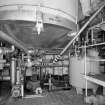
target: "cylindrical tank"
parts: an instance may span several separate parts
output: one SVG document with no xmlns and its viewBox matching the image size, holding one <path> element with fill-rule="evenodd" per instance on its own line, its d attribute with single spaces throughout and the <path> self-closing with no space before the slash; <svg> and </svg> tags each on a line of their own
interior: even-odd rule
<svg viewBox="0 0 105 105">
<path fill-rule="evenodd" d="M 0 20 L 9 20 L 13 21 L 16 20 L 33 21 L 35 22 L 36 20 L 36 13 L 40 6 L 40 10 L 43 15 L 43 22 L 46 23 L 54 24 L 60 26 L 64 26 L 62 27 L 68 28 L 74 30 L 76 29 L 76 24 L 75 24 L 76 22 L 77 8 L 76 4 L 77 0 L 61 0 L 63 1 L 59 0 L 0 0 Z"/>
<path fill-rule="evenodd" d="M 70 84 L 76 88 L 77 92 L 77 93 L 81 93 L 83 88 L 84 90 L 86 86 L 86 81 L 83 77 L 83 74 L 85 74 L 85 57 L 81 57 L 73 56 L 75 57 L 71 57 L 70 62 L 70 73 L 69 71 L 70 75 L 69 73 L 70 77 Z M 90 73 L 98 74 L 100 73 L 99 68 L 99 63 L 98 61 L 94 61 L 95 59 L 99 59 L 98 55 L 96 54 L 99 54 L 95 51 L 90 50 L 88 53 L 88 56 L 86 58 L 86 68 L 87 74 Z M 88 81 L 87 88 L 90 89 L 96 90 L 97 89 L 97 85 L 93 83 Z"/>
</svg>

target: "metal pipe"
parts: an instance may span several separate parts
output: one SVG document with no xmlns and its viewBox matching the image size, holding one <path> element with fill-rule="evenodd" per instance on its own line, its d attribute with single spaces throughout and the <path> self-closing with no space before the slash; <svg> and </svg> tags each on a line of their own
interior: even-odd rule
<svg viewBox="0 0 105 105">
<path fill-rule="evenodd" d="M 21 88 L 21 95 L 23 99 L 24 96 L 24 85 L 22 83 Z"/>
<path fill-rule="evenodd" d="M 0 32 L 0 38 L 1 38 L 6 41 L 12 44 L 21 49 L 22 49 L 27 53 L 28 53 L 28 49 L 17 41 L 5 33 L 1 31 Z"/>
<path fill-rule="evenodd" d="M 93 43 L 94 40 L 94 35 L 93 37 L 94 33 L 93 28 L 91 31 L 91 40 L 93 45 L 94 41 Z"/>
<path fill-rule="evenodd" d="M 84 63 L 85 69 L 84 68 L 85 78 L 87 74 L 87 66 L 86 59 L 87 61 L 86 56 L 86 40 L 85 43 L 85 59 Z M 85 81 L 86 83 L 85 84 L 86 86 L 85 90 L 85 94 L 87 97 L 87 78 Z"/>
<path fill-rule="evenodd" d="M 26 47 L 27 45 L 23 43 L 23 42 L 18 39 L 17 38 L 13 33 L 11 29 L 8 24 L 4 24 L 4 26 L 9 36 L 11 37 L 16 41 L 26 48 L 29 49 Z"/>
<path fill-rule="evenodd" d="M 69 82 L 71 85 L 70 78 L 70 68 L 71 70 L 70 65 L 70 60 L 71 56 L 70 53 L 70 49 L 68 54 L 69 60 L 69 66 L 68 70 L 69 78 Z"/>
<path fill-rule="evenodd" d="M 20 75 L 21 75 L 19 70 L 17 70 L 16 75 L 17 73 L 16 79 L 16 83 L 19 84 L 20 84 Z"/>
<path fill-rule="evenodd" d="M 84 25 L 79 31 L 76 35 L 65 47 L 61 52 L 60 55 L 63 55 L 65 52 L 75 40 L 84 30 L 89 24 L 98 14 L 105 6 L 105 1 L 103 5 L 103 6 L 100 7 L 92 16 Z"/>
<path fill-rule="evenodd" d="M 16 60 L 17 59 L 13 58 L 11 60 L 11 67 L 10 72 L 11 76 L 10 74 L 11 78 L 11 82 L 12 86 L 14 86 L 16 82 Z"/>
<path fill-rule="evenodd" d="M 14 52 L 15 50 L 14 46 L 12 46 L 10 50 L 10 48 L 2 47 L 0 47 L 0 54 L 5 54 Z"/>
<path fill-rule="evenodd" d="M 2 81 L 6 81 L 10 80 L 10 76 L 0 76 L 0 80 Z"/>
<path fill-rule="evenodd" d="M 90 45 L 78 47 L 79 49 L 83 48 L 87 47 L 85 48 L 96 46 L 105 45 L 105 42 L 101 43 L 99 43 Z"/>
<path fill-rule="evenodd" d="M 102 22 L 92 26 L 87 30 L 98 29 L 99 29 L 99 27 L 103 24 L 105 24 L 105 21 L 102 21 Z"/>
</svg>

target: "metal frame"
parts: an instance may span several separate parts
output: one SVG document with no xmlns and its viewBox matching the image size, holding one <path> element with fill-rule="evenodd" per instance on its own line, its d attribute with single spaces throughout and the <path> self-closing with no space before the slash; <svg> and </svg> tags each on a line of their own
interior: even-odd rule
<svg viewBox="0 0 105 105">
<path fill-rule="evenodd" d="M 89 81 L 93 82 L 104 87 L 105 87 L 105 81 L 99 80 L 100 79 L 93 78 L 89 76 L 84 76 L 85 79 Z M 86 94 L 86 96 L 87 96 L 87 95 Z"/>
<path fill-rule="evenodd" d="M 102 21 L 102 22 L 89 28 L 88 30 L 95 29 L 99 29 L 100 27 L 100 25 L 105 24 L 105 21 Z"/>
<path fill-rule="evenodd" d="M 85 43 L 85 65 L 84 63 L 85 68 L 84 73 L 85 71 L 85 78 L 87 73 L 86 68 L 86 59 L 87 61 L 86 56 L 86 41 Z M 87 97 L 87 79 L 85 80 L 86 82 L 86 87 L 85 94 Z"/>
<path fill-rule="evenodd" d="M 60 55 L 63 55 L 67 50 L 70 46 L 76 39 L 84 30 L 90 23 L 101 11 L 105 6 L 105 1 L 103 5 L 104 6 L 99 7 L 101 8 L 97 10 L 92 16 L 84 25 L 79 31 L 80 32 L 77 32 L 76 36 L 69 42 L 61 52 Z"/>
<path fill-rule="evenodd" d="M 100 80 L 89 76 L 87 76 L 86 63 L 87 62 L 86 55 L 86 48 L 96 46 L 104 45 L 105 43 L 105 42 L 101 43 L 100 43 L 89 45 L 86 46 L 86 42 L 85 41 L 85 45 L 81 47 L 78 48 L 84 48 L 85 50 L 85 65 L 84 63 L 85 67 L 85 71 L 84 69 L 85 73 L 84 75 L 83 75 L 86 81 L 86 85 L 85 89 L 86 89 L 85 94 L 87 97 L 87 81 L 90 81 L 105 87 L 105 81 Z M 92 61 L 97 61 L 95 62 L 99 61 L 97 62 L 102 61 L 100 62 L 105 62 L 105 59 L 97 59 L 93 60 L 95 59 L 89 59 Z M 93 31 L 93 28 L 92 29 Z M 92 33 L 93 35 L 93 32 Z"/>
<path fill-rule="evenodd" d="M 86 88 L 85 94 L 87 97 L 87 81 L 90 81 L 103 86 L 105 87 L 105 82 L 98 79 L 93 78 L 89 76 L 87 76 L 87 74 L 86 70 L 87 72 L 86 67 L 86 60 L 87 62 L 86 57 L 86 45 L 85 47 L 85 73 L 84 77 L 86 80 L 86 86 L 85 90 Z M 102 59 L 98 60 L 94 60 L 95 61 L 104 61 L 105 63 L 105 59 Z M 93 59 L 91 59 L 92 61 L 93 61 Z"/>
</svg>

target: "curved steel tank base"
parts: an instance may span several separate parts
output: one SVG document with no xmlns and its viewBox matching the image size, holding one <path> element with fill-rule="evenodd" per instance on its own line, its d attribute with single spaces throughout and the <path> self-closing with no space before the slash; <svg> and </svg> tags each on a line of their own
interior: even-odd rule
<svg viewBox="0 0 105 105">
<path fill-rule="evenodd" d="M 56 48 L 61 47 L 60 44 L 66 44 L 68 39 L 69 40 L 70 40 L 68 36 L 67 38 L 67 33 L 71 31 L 72 32 L 76 31 L 76 11 L 75 0 L 74 1 L 70 0 L 62 0 L 62 3 L 61 0 L 22 0 L 0 0 L 0 23 L 3 24 L 8 24 L 8 25 L 15 36 L 20 40 L 26 44 L 26 43 L 30 46 L 39 47 L 39 48 L 44 46 L 44 48 L 49 47 L 47 48 L 53 47 L 51 48 Z M 41 17 L 44 25 L 44 30 L 38 38 L 36 35 L 36 33 L 33 33 L 30 29 L 34 28 L 32 24 L 36 24 L 37 18 L 37 11 L 41 11 L 40 12 L 43 16 Z M 56 44 L 52 47 L 52 43 L 54 43 L 54 40 Z M 28 25 L 27 27 L 27 23 L 29 23 Z M 16 28 L 11 28 L 14 27 Z M 31 23 L 31 27 L 30 25 Z M 34 36 L 36 37 L 33 37 Z M 46 43 L 47 42 L 49 43 Z M 58 44 L 60 45 L 57 45 Z"/>
<path fill-rule="evenodd" d="M 36 11 L 37 5 L 33 6 L 33 5 L 9 5 L 10 6 L 6 6 L 0 7 L 0 20 L 4 21 L 8 20 L 9 21 L 25 21 L 36 22 Z M 41 7 L 41 8 L 43 15 L 43 22 L 49 24 L 51 24 L 64 27 L 69 29 L 74 30 L 76 29 L 76 25 L 72 20 L 72 18 L 70 21 L 70 16 L 69 16 L 65 13 L 60 11 L 45 7 Z"/>
</svg>

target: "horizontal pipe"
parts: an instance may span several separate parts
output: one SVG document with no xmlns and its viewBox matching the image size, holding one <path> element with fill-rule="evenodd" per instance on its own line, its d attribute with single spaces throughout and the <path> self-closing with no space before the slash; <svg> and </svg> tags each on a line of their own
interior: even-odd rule
<svg viewBox="0 0 105 105">
<path fill-rule="evenodd" d="M 23 43 L 23 42 L 18 39 L 17 38 L 13 33 L 9 25 L 8 24 L 4 24 L 4 28 L 6 29 L 8 35 L 11 37 L 16 41 L 26 48 L 27 45 Z M 28 48 L 27 47 L 27 49 L 28 49 Z"/>
<path fill-rule="evenodd" d="M 90 61 L 99 62 L 105 62 L 105 59 L 90 59 L 85 61 L 89 61 L 90 63 Z"/>
<path fill-rule="evenodd" d="M 89 81 L 95 83 L 104 87 L 105 87 L 105 81 L 101 80 L 101 79 L 90 76 L 84 76 L 83 74 L 83 78 L 84 78 Z M 102 76 L 101 74 L 100 76 Z"/>
<path fill-rule="evenodd" d="M 10 80 L 10 76 L 0 76 L 0 81 L 9 81 Z"/>
<path fill-rule="evenodd" d="M 103 23 L 104 25 L 105 23 L 104 19 L 102 22 L 93 26 L 88 29 L 89 30 L 96 29 L 100 29 L 100 27 Z"/>
<path fill-rule="evenodd" d="M 103 6 L 100 7 L 92 16 L 84 25 L 79 31 L 80 32 L 77 32 L 76 36 L 67 44 L 61 52 L 60 55 L 63 55 L 70 46 L 76 39 L 84 30 L 89 24 L 100 12 L 105 6 L 105 1 L 103 5 Z"/>
<path fill-rule="evenodd" d="M 99 43 L 90 45 L 78 47 L 79 49 L 83 48 L 87 48 L 96 46 L 105 45 L 105 42 L 101 43 Z"/>
<path fill-rule="evenodd" d="M 27 53 L 28 53 L 28 49 L 17 41 L 15 40 L 11 37 L 2 31 L 0 31 L 0 38 L 1 38 L 6 41 L 21 49 L 25 51 Z"/>
</svg>

